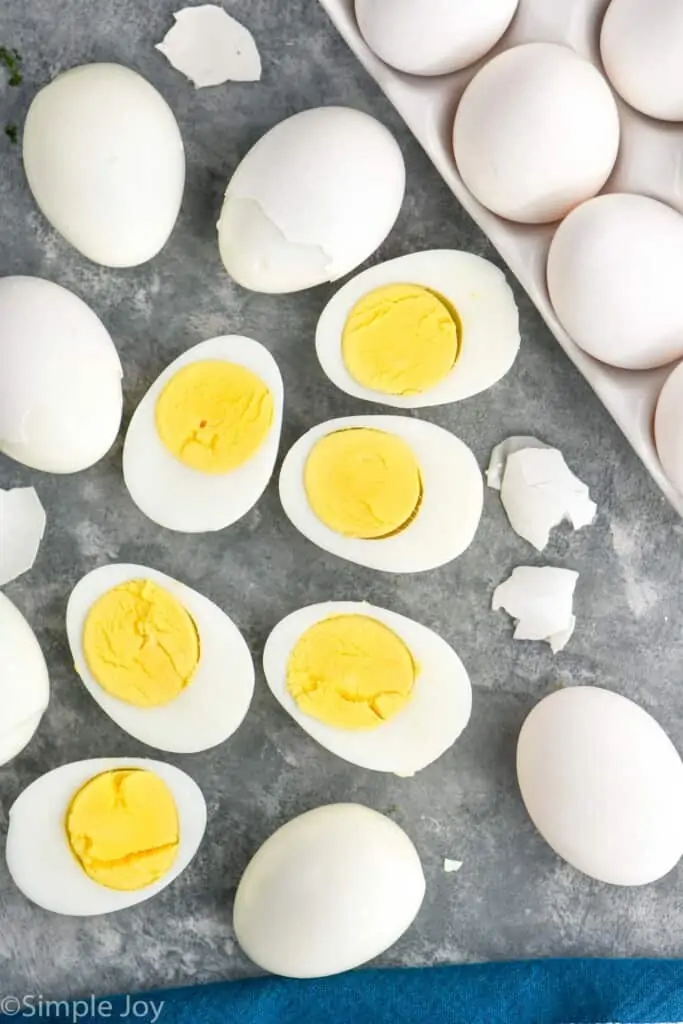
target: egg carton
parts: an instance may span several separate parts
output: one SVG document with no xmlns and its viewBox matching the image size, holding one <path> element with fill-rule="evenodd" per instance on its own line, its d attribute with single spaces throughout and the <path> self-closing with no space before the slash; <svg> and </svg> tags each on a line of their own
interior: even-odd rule
<svg viewBox="0 0 683 1024">
<path fill-rule="evenodd" d="M 499 44 L 481 61 L 462 71 L 436 78 L 419 78 L 394 71 L 373 54 L 362 38 L 355 19 L 353 0 L 318 0 L 343 38 L 404 120 L 462 206 L 485 233 L 529 295 L 561 347 L 601 400 L 671 504 L 683 517 L 683 499 L 664 475 L 654 444 L 652 425 L 656 401 L 671 367 L 642 371 L 622 370 L 603 365 L 582 351 L 569 337 L 555 315 L 547 291 L 545 273 L 548 248 L 557 225 L 527 226 L 504 221 L 484 208 L 467 189 L 457 171 L 452 148 L 452 129 L 458 101 L 475 72 L 494 54 L 526 42 L 552 42 L 567 45 L 599 67 L 599 31 L 608 0 L 521 0 L 512 25 Z M 617 97 L 621 122 L 621 143 L 617 163 L 604 191 L 640 193 L 661 200 L 683 212 L 683 127 L 654 121 L 638 114 Z"/>
</svg>

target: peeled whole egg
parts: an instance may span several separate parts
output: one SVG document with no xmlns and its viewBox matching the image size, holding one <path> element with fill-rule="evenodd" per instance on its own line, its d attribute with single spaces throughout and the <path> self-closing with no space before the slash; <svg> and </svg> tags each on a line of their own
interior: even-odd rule
<svg viewBox="0 0 683 1024">
<path fill-rule="evenodd" d="M 406 833 L 389 818 L 362 805 L 349 803 L 322 806 L 294 818 L 271 835 L 252 858 L 240 880 L 235 897 L 233 923 L 237 940 L 248 957 L 265 970 L 288 977 L 305 978 L 326 976 L 352 969 L 379 955 L 395 943 L 414 921 L 425 895 L 425 880 L 418 853 Z"/>
<path fill-rule="evenodd" d="M 13 276 L 0 279 L 0 451 L 29 467 L 53 473 L 70 473 L 86 469 L 103 457 L 113 444 L 120 426 L 122 411 L 122 370 L 119 357 L 109 333 L 94 312 L 75 294 L 52 282 L 34 277 Z"/>
<path fill-rule="evenodd" d="M 679 364 L 668 377 L 659 396 L 654 419 L 654 434 L 657 451 L 666 475 L 679 492 L 683 493 L 683 364 Z"/>
<path fill-rule="evenodd" d="M 219 249 L 226 270 L 237 283 L 254 291 L 270 293 L 293 292 L 338 279 L 358 266 L 380 246 L 398 217 L 405 189 L 405 169 L 401 151 L 389 130 L 367 114 L 355 109 L 331 106 L 305 110 L 276 125 L 260 139 L 239 164 L 228 185 L 218 224 Z"/>
<path fill-rule="evenodd" d="M 606 883 L 628 886 L 649 884 L 670 872 L 683 852 L 683 819 L 677 811 L 683 801 L 683 765 L 678 753 L 660 725 L 638 705 L 618 694 L 594 686 L 574 686 L 554 692 L 536 705 L 523 724 L 517 747 L 517 775 L 523 799 L 534 825 L 556 853 L 581 872 Z"/>
<path fill-rule="evenodd" d="M 74 68 L 58 76 L 37 94 L 28 110 L 23 136 L 23 159 L 29 186 L 40 209 L 55 229 L 83 255 L 95 262 L 110 267 L 134 267 L 151 259 L 164 247 L 177 219 L 184 189 L 185 165 L 183 143 L 175 116 L 162 96 L 146 79 L 128 68 L 112 63 L 94 63 Z"/>
<path fill-rule="evenodd" d="M 559 226 L 550 245 L 547 266 L 547 281 L 550 298 L 558 318 L 572 340 L 587 353 L 607 364 L 628 369 L 646 369 L 666 364 L 683 354 L 683 293 L 680 284 L 683 273 L 683 217 L 665 204 L 644 196 L 614 193 L 597 197 L 576 208 Z"/>
<path fill-rule="evenodd" d="M 5 764 L 21 752 L 31 739 L 37 729 L 49 701 L 49 678 L 45 659 L 35 635 L 29 624 L 17 608 L 4 594 L 0 593 L 0 660 L 2 667 L 0 678 L 0 706 L 2 710 L 0 729 L 0 765 Z"/>
<path fill-rule="evenodd" d="M 263 659 L 266 682 L 279 703 L 310 736 L 334 754 L 360 767 L 409 776 L 429 765 L 450 748 L 467 725 L 471 713 L 472 691 L 468 673 L 453 648 L 432 630 L 404 616 L 364 602 L 332 601 L 305 607 L 287 616 L 273 629 L 266 643 Z M 308 670 L 316 680 L 319 693 L 327 689 L 336 702 L 365 703 L 377 717 L 374 727 L 344 724 L 340 727 L 321 720 L 314 705 L 308 712 L 306 703 L 295 698 L 288 684 L 293 669 L 292 654 L 302 642 L 306 643 L 313 629 L 322 625 L 332 626 L 331 638 L 340 644 L 334 652 L 326 649 L 306 653 L 307 665 L 296 665 L 299 676 Z M 373 683 L 378 692 L 363 694 L 360 690 L 366 678 L 376 678 L 385 661 L 390 667 L 389 690 L 398 686 L 396 663 L 388 659 L 386 649 L 363 648 L 363 635 L 333 631 L 337 624 L 355 620 L 375 622 L 392 634 L 405 649 L 412 684 L 404 704 L 394 713 L 395 693 L 383 694 L 378 682 Z M 329 714 L 343 721 L 338 708 L 332 702 Z M 337 670 L 341 684 L 338 693 L 334 692 Z M 328 679 L 320 670 L 321 666 L 330 673 Z"/>
<path fill-rule="evenodd" d="M 369 47 L 388 65 L 402 72 L 422 76 L 442 75 L 461 69 L 480 59 L 498 42 L 512 20 L 518 5 L 518 0 L 493 0 L 483 7 L 473 5 L 466 0 L 355 0 L 355 12 L 360 30 Z"/>
<path fill-rule="evenodd" d="M 553 222 L 565 216 L 573 207 L 596 194 L 606 182 L 615 164 L 619 146 L 620 126 L 616 103 L 607 83 L 595 67 L 566 46 L 549 43 L 530 43 L 508 49 L 488 62 L 472 79 L 459 102 L 454 124 L 453 142 L 457 168 L 466 186 L 484 207 L 509 220 L 525 223 Z"/>
<path fill-rule="evenodd" d="M 111 913 L 137 904 L 161 892 L 184 871 L 197 852 L 206 828 L 206 806 L 201 790 L 187 774 L 174 766 L 154 760 L 134 758 L 97 758 L 65 764 L 50 771 L 37 779 L 22 792 L 10 808 L 6 850 L 7 866 L 15 885 L 31 901 L 46 910 L 63 915 L 89 916 Z M 69 844 L 65 823 L 70 806 L 76 794 L 91 780 L 103 773 L 119 771 L 149 771 L 164 783 L 171 795 L 177 812 L 177 851 L 172 865 L 159 880 L 132 891 L 118 890 L 95 881 L 82 867 Z M 120 838 L 112 835 L 109 842 L 114 843 Z"/>
<path fill-rule="evenodd" d="M 66 629 L 75 669 L 92 698 L 119 727 L 139 741 L 161 750 L 178 753 L 192 753 L 213 748 L 227 739 L 239 728 L 250 706 L 254 688 L 254 669 L 250 651 L 238 627 L 222 609 L 193 589 L 160 572 L 141 565 L 113 564 L 97 568 L 78 581 L 67 604 Z"/>
<path fill-rule="evenodd" d="M 168 529 L 191 534 L 222 530 L 244 516 L 262 496 L 272 476 L 279 447 L 284 403 L 282 376 L 274 359 L 261 343 L 242 336 L 220 336 L 193 346 L 170 364 L 150 387 L 138 406 L 129 425 L 123 449 L 123 479 L 134 502 L 149 519 Z M 225 454 L 224 464 L 213 465 L 216 460 L 200 458 L 216 450 L 216 438 Z M 160 415 L 165 394 L 170 411 L 166 435 Z M 184 388 L 181 375 L 192 374 L 196 375 Z M 168 389 L 178 386 L 175 399 Z M 180 441 L 173 449 L 174 433 Z M 219 376 L 223 370 L 227 376 L 223 382 Z"/>
<path fill-rule="evenodd" d="M 457 401 L 483 391 L 501 379 L 512 367 L 520 346 L 518 314 L 514 296 L 500 269 L 475 254 L 451 250 L 435 250 L 411 254 L 374 266 L 347 282 L 325 306 L 316 330 L 316 351 L 322 368 L 331 381 L 346 394 L 398 408 L 417 408 Z"/>
</svg>

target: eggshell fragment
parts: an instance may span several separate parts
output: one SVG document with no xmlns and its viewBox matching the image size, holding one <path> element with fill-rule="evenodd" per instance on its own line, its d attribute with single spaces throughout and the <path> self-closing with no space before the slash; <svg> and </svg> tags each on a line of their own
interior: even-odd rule
<svg viewBox="0 0 683 1024">
<path fill-rule="evenodd" d="M 443 869 L 445 873 L 454 873 L 460 870 L 463 866 L 463 862 L 461 861 L 448 858 L 444 858 Z"/>
<path fill-rule="evenodd" d="M 261 76 L 261 59 L 252 34 L 221 7 L 211 4 L 189 7 L 174 13 L 175 24 L 156 47 L 167 59 L 172 66 L 192 81 L 196 88 L 200 88 L 222 84 L 227 81 L 258 81 Z"/>
<path fill-rule="evenodd" d="M 492 610 L 504 609 L 517 622 L 514 634 L 514 640 L 542 640 L 549 643 L 554 654 L 562 650 L 572 635 L 576 621 L 573 612 L 573 596 L 579 573 L 572 570 L 547 566 L 541 567 L 520 566 L 516 568 L 508 579 L 498 586 L 494 592 L 492 603 Z"/>
<path fill-rule="evenodd" d="M 0 490 L 0 586 L 4 585 L 26 572 L 31 568 L 35 561 L 46 526 L 46 515 L 37 493 L 33 487 Z"/>
<path fill-rule="evenodd" d="M 491 453 L 488 467 L 485 472 L 488 487 L 500 491 L 505 467 L 509 456 L 515 452 L 524 449 L 537 448 L 541 449 L 550 447 L 543 442 L 531 436 L 511 436 L 494 447 Z"/>
</svg>

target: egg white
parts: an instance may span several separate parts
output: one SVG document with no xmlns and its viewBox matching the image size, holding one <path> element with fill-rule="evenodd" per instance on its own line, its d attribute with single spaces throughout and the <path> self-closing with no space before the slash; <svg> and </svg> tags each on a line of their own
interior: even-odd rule
<svg viewBox="0 0 683 1024">
<path fill-rule="evenodd" d="M 123 470 L 124 480 L 133 501 L 148 518 L 165 528 L 186 533 L 210 532 L 224 529 L 244 516 L 259 500 L 272 476 L 280 441 L 284 401 L 282 377 L 275 360 L 263 345 L 246 337 L 232 335 L 213 338 L 194 346 L 170 364 L 155 381 L 141 401 L 130 422 L 123 449 Z M 256 374 L 272 392 L 274 408 L 274 419 L 268 434 L 261 445 L 248 461 L 234 470 L 221 475 L 209 475 L 185 466 L 166 449 L 157 432 L 155 421 L 156 403 L 169 380 L 183 367 L 204 360 L 223 360 L 241 365 Z"/>
<path fill-rule="evenodd" d="M 144 566 L 131 564 L 113 564 L 96 569 L 81 579 L 72 592 L 67 605 L 66 624 L 68 639 L 76 671 L 90 694 L 103 710 L 119 727 L 139 741 L 161 750 L 178 753 L 192 753 L 207 750 L 225 741 L 236 731 L 247 713 L 254 691 L 254 666 L 248 646 L 237 626 L 221 608 L 191 588 L 162 573 Z M 174 596 L 193 618 L 199 634 L 200 658 L 197 669 L 189 684 L 172 702 L 152 708 L 139 708 L 108 694 L 97 682 L 89 670 L 84 655 L 82 641 L 85 622 L 91 606 L 111 588 L 135 579 L 148 579 L 158 584 Z"/>
<path fill-rule="evenodd" d="M 470 544 L 477 530 L 483 507 L 483 480 L 474 455 L 462 441 L 444 429 L 431 423 L 398 416 L 370 415 L 339 418 L 325 422 L 311 429 L 293 445 L 283 462 L 279 482 L 280 498 L 284 511 L 292 523 L 307 539 L 329 553 L 375 570 L 397 573 L 409 573 L 431 570 L 447 563 L 459 556 Z M 410 446 L 419 464 L 424 492 L 418 514 L 400 533 L 388 537 L 368 540 L 346 537 L 329 528 L 315 515 L 308 502 L 303 482 L 305 463 L 316 442 L 329 433 L 350 428 L 369 428 L 397 435 Z"/>
<path fill-rule="evenodd" d="M 144 901 L 162 891 L 183 872 L 195 855 L 205 832 L 207 814 L 205 800 L 199 787 L 187 774 L 172 765 L 153 760 L 136 758 L 95 758 L 62 765 L 39 777 L 20 794 L 10 809 L 6 849 L 7 866 L 14 883 L 27 898 L 46 910 L 63 915 L 92 916 L 124 909 Z M 134 892 L 117 891 L 101 885 L 86 875 L 70 849 L 65 829 L 66 814 L 73 796 L 86 782 L 103 772 L 124 768 L 143 769 L 154 773 L 166 783 L 176 803 L 179 822 L 179 846 L 176 860 L 168 873 L 157 882 Z"/>
<path fill-rule="evenodd" d="M 48 669 L 38 641 L 30 625 L 18 609 L 4 594 L 0 593 L 0 661 L 2 668 L 0 679 L 0 765 L 5 764 L 23 750 L 34 734 L 48 705 L 50 694 Z"/>
<path fill-rule="evenodd" d="M 363 768 L 405 776 L 409 776 L 429 765 L 449 749 L 467 725 L 471 714 L 472 692 L 469 676 L 459 657 L 449 644 L 429 628 L 401 615 L 365 602 L 331 601 L 302 608 L 281 620 L 268 637 L 263 656 L 264 671 L 269 688 L 280 704 L 311 737 L 334 754 Z M 291 652 L 303 633 L 320 621 L 342 615 L 362 615 L 377 620 L 398 635 L 410 650 L 418 666 L 418 672 L 410 700 L 398 714 L 373 730 L 356 731 L 334 728 L 304 713 L 287 690 L 286 669 Z"/>
</svg>

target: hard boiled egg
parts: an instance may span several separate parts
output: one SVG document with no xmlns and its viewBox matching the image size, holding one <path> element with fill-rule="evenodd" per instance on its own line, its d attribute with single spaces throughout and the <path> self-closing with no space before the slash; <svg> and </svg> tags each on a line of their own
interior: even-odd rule
<svg viewBox="0 0 683 1024">
<path fill-rule="evenodd" d="M 6 850 L 7 866 L 14 882 L 27 898 L 49 912 L 75 916 L 91 916 L 113 912 L 138 904 L 163 890 L 182 873 L 196 854 L 206 828 L 206 805 L 200 789 L 188 775 L 172 765 L 147 759 L 97 758 L 63 765 L 43 775 L 25 789 L 10 808 Z"/>
<path fill-rule="evenodd" d="M 23 159 L 28 182 L 38 206 L 56 230 L 79 251 L 94 262 L 113 267 L 136 266 L 154 257 L 166 243 L 178 216 L 184 187 L 185 163 L 182 139 L 173 112 L 156 89 L 139 74 L 118 64 L 98 63 L 80 66 L 61 74 L 37 93 L 29 109 L 23 133 Z"/>
<path fill-rule="evenodd" d="M 158 749 L 180 753 L 203 751 L 221 743 L 235 732 L 247 713 L 254 690 L 254 669 L 248 646 L 234 622 L 214 603 L 171 577 L 141 565 L 114 564 L 98 568 L 81 579 L 72 592 L 67 607 L 66 628 L 75 669 L 91 696 L 118 726 L 138 740 Z"/>
<path fill-rule="evenodd" d="M 116 439 L 122 415 L 121 363 L 109 333 L 94 312 L 76 295 L 58 285 L 43 279 L 19 276 L 0 279 L 0 451 L 32 468 L 55 473 L 72 473 L 87 468 L 104 456 Z"/>
<path fill-rule="evenodd" d="M 316 348 L 321 367 L 333 383 L 347 394 L 397 408 L 417 408 L 457 401 L 487 389 L 505 375 L 514 363 L 520 344 L 518 313 L 513 294 L 500 270 L 475 254 L 450 250 L 436 250 L 407 255 L 370 268 L 345 284 L 327 304 L 317 325 Z"/>
<path fill-rule="evenodd" d="M 200 343 L 183 354 L 164 370 L 143 398 L 133 416 L 125 440 L 123 456 L 124 480 L 134 502 L 151 520 L 168 529 L 189 533 L 223 530 L 247 513 L 260 498 L 272 475 L 279 446 L 283 412 L 283 386 L 280 372 L 271 354 L 259 343 L 242 336 L 222 336 Z"/>
<path fill-rule="evenodd" d="M 333 753 L 361 767 L 408 776 L 431 764 L 455 742 L 470 718 L 472 698 L 471 685 L 466 670 L 454 650 L 432 630 L 404 616 L 364 602 L 331 602 L 304 607 L 283 619 L 270 634 L 264 652 L 264 671 L 269 687 L 280 704 L 308 734 Z"/>
<path fill-rule="evenodd" d="M 324 107 L 301 112 L 275 126 L 246 154 L 228 185 L 218 225 L 220 255 L 229 274 L 243 287 L 266 293 L 292 292 L 335 280 L 354 269 L 377 249 L 391 229 L 399 213 L 405 188 L 405 169 L 400 149 L 388 129 L 362 111 L 341 107 Z"/>
<path fill-rule="evenodd" d="M 24 749 L 36 731 L 49 701 L 49 680 L 47 666 L 39 644 L 31 627 L 16 607 L 5 595 L 0 593 L 0 663 L 2 667 L 0 674 L 0 765 L 7 763 Z"/>
<path fill-rule="evenodd" d="M 314 809 L 290 821 L 270 836 L 250 861 L 240 881 L 235 897 L 233 925 L 237 939 L 244 952 L 261 968 L 285 976 L 303 978 L 331 975 L 357 967 L 389 948 L 407 930 L 419 911 L 425 892 L 425 880 L 418 853 L 405 832 L 391 820 L 377 812 L 359 804 L 333 804 Z"/>
<path fill-rule="evenodd" d="M 679 364 L 668 377 L 658 399 L 654 422 L 654 432 L 657 451 L 666 475 L 679 492 L 683 493 L 683 364 Z"/>
<path fill-rule="evenodd" d="M 290 450 L 283 463 L 280 476 L 280 497 L 286 515 L 301 533 L 324 550 L 355 563 L 386 572 L 405 573 L 425 571 L 446 564 L 467 549 L 476 532 L 483 508 L 483 484 L 480 470 L 470 449 L 451 433 L 431 423 L 395 416 L 353 416 L 328 421 L 309 430 Z"/>
</svg>

